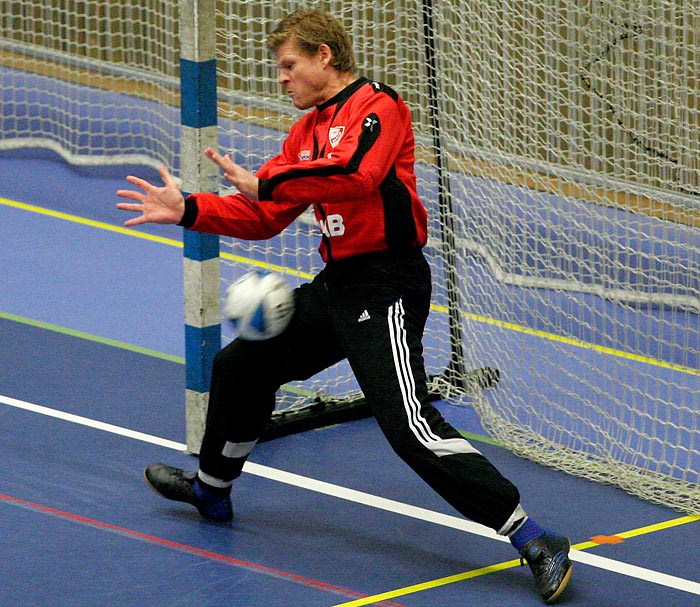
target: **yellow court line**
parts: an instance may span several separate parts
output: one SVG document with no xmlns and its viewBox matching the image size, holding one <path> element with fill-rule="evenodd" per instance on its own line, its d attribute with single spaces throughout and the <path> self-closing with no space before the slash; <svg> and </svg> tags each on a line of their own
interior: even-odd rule
<svg viewBox="0 0 700 607">
<path fill-rule="evenodd" d="M 19 209 L 88 226 L 126 235 L 176 247 L 183 248 L 182 242 L 172 239 L 162 237 L 98 221 L 88 219 L 78 216 L 33 205 L 10 200 L 4 198 L 0 198 L 0 204 Z"/>
<path fill-rule="evenodd" d="M 463 318 L 545 339 L 625 359 L 696 376 L 700 376 L 700 370 L 652 358 L 553 334 L 512 323 L 470 313 L 464 313 Z M 76 223 L 179 248 L 183 248 L 183 243 L 177 240 L 156 236 L 139 231 L 88 219 L 82 217 L 16 201 L 0 198 L 0 204 Z M 290 268 L 227 253 L 221 251 L 220 256 L 224 259 L 266 269 L 270 271 L 275 271 L 309 280 L 313 278 L 312 274 Z M 430 309 L 446 314 L 450 311 L 446 307 L 433 304 Z"/>
<path fill-rule="evenodd" d="M 592 350 L 601 353 L 659 367 L 692 375 L 700 376 L 700 370 L 676 364 L 607 347 L 534 329 L 520 325 L 474 314 L 466 313 L 465 318 L 509 330 L 514 332 L 518 332 L 577 347 Z"/>
<path fill-rule="evenodd" d="M 89 219 L 82 217 L 4 198 L 0 198 L 0 204 L 6 206 L 39 214 L 124 235 L 138 238 L 182 249 L 184 245 L 181 241 L 149 234 L 144 232 Z M 290 268 L 227 253 L 221 251 L 220 256 L 227 260 L 237 262 L 307 279 L 312 279 L 311 274 L 296 270 Z"/>
<path fill-rule="evenodd" d="M 635 529 L 624 532 L 614 534 L 614 536 L 624 539 L 628 539 L 672 528 L 677 526 L 700 521 L 700 515 L 690 515 L 681 517 Z M 592 541 L 576 544 L 573 548 L 579 550 L 584 550 L 598 546 L 599 544 Z"/>
<path fill-rule="evenodd" d="M 420 592 L 494 573 L 521 565 L 520 559 L 518 558 L 477 569 L 405 587 L 331 606 L 332 607 L 361 607 Z M 621 538 L 632 538 L 686 524 L 700 521 L 700 515 L 690 515 L 620 533 L 614 535 Z M 588 541 L 571 546 L 573 550 L 581 551 L 595 547 L 600 544 Z M 654 573 L 650 571 L 650 575 Z"/>
<path fill-rule="evenodd" d="M 313 491 L 432 522 L 456 529 L 466 529 L 462 524 L 478 528 L 468 532 L 507 543 L 508 539 L 492 534 L 484 535 L 481 527 L 463 519 L 455 519 L 460 525 L 442 519 L 446 517 L 404 504 L 394 502 L 320 481 L 260 465 L 248 462 L 244 471 L 248 473 Z M 589 547 L 587 542 L 573 546 L 571 560 L 625 576 L 669 587 L 700 596 L 700 583 L 687 580 L 611 559 L 581 552 L 583 548 Z M 332 607 L 358 607 L 401 596 L 481 576 L 517 566 L 520 559 L 514 559 L 478 569 L 457 574 L 337 605 Z M 5 397 L 0 397 L 4 404 L 71 421 L 181 451 L 185 450 L 185 445 L 120 428 L 22 401 Z M 619 537 L 635 537 L 689 523 L 700 521 L 700 515 L 680 517 L 667 521 L 615 534 Z M 421 517 L 410 511 L 421 510 Z M 594 542 L 590 547 L 600 545 Z M 402 509 L 395 508 L 402 505 Z"/>
<path fill-rule="evenodd" d="M 425 582 L 383 593 L 358 599 L 352 601 L 334 605 L 330 607 L 361 607 L 392 599 L 451 584 L 493 573 L 520 565 L 520 560 L 516 559 L 470 571 Z"/>
</svg>

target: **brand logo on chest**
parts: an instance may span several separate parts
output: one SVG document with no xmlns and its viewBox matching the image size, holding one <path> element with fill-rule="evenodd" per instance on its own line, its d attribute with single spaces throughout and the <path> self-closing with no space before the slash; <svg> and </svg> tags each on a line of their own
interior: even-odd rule
<svg viewBox="0 0 700 607">
<path fill-rule="evenodd" d="M 334 126 L 329 129 L 328 134 L 328 138 L 330 145 L 334 148 L 339 144 L 343 136 L 345 130 L 345 126 Z"/>
</svg>

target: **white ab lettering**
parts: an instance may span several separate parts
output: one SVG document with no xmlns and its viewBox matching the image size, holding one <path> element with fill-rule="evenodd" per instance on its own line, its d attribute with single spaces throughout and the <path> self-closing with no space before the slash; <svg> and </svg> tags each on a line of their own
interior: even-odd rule
<svg viewBox="0 0 700 607">
<path fill-rule="evenodd" d="M 345 233 L 345 228 L 342 215 L 338 214 L 331 214 L 324 220 L 322 219 L 318 221 L 322 232 L 326 237 L 341 236 Z"/>
</svg>

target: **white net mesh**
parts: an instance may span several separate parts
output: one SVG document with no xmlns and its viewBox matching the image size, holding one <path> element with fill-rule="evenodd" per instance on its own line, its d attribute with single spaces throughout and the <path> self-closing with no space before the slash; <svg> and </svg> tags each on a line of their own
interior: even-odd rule
<svg viewBox="0 0 700 607">
<path fill-rule="evenodd" d="M 41 147 L 51 149 L 73 163 L 88 165 L 135 163 L 156 166 L 162 162 L 172 167 L 177 164 L 177 137 L 179 121 L 179 101 L 177 4 L 167 0 L 149 0 L 138 3 L 83 0 L 41 2 L 0 0 L 0 74 L 2 78 L 2 110 L 0 114 L 0 149 Z"/>
<path fill-rule="evenodd" d="M 695 0 L 567 1 L 450 0 L 446 2 L 339 0 L 303 4 L 332 11 L 346 24 L 353 38 L 361 74 L 396 87 L 412 109 L 416 128 L 419 187 L 431 215 L 431 239 L 427 251 L 435 276 L 435 299 L 426 339 L 428 373 L 439 373 L 451 359 L 449 303 L 456 298 L 467 369 L 489 365 L 502 371 L 498 387 L 466 397 L 453 390 L 452 401 L 473 404 L 492 436 L 518 453 L 569 472 L 621 486 L 641 496 L 690 512 L 698 511 L 700 463 L 700 128 L 700 15 Z M 177 18 L 170 2 L 148 1 L 136 8 L 124 2 L 71 2 L 72 12 L 49 8 L 67 3 L 3 2 L 1 39 L 3 88 L 1 147 L 24 145 L 33 137 L 75 159 L 138 156 L 177 167 Z M 272 25 L 295 4 L 261 0 L 244 3 L 217 2 L 216 22 L 221 146 L 252 170 L 278 151 L 286 130 L 299 115 L 283 96 L 264 42 Z M 293 281 L 306 279 L 320 268 L 316 225 L 300 220 L 270 243 L 224 242 L 222 275 L 227 282 L 256 265 L 281 270 Z M 318 393 L 344 397 L 357 389 L 347 367 L 342 365 L 309 382 L 284 389 L 282 407 Z M 435 51 L 438 125 L 434 119 L 426 47 Z M 446 266 L 459 277 L 457 293 L 446 294 Z M 40 76 L 62 91 L 52 97 L 32 81 Z M 35 107 L 42 118 L 35 128 L 22 112 Z M 424 29 L 427 15 L 433 18 L 434 48 Z M 124 135 L 124 108 L 136 134 Z M 83 32 L 79 37 L 60 29 L 69 22 Z M 456 260 L 447 264 L 449 241 L 454 239 Z M 38 23 L 23 28 L 27 14 Z M 140 31 L 133 22 L 150 23 Z"/>
</svg>

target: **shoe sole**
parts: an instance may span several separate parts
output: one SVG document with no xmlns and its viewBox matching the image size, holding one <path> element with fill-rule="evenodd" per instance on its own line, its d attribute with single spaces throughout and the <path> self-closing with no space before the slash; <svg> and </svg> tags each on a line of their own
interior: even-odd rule
<svg viewBox="0 0 700 607">
<path fill-rule="evenodd" d="M 568 570 L 558 588 L 556 592 L 552 596 L 545 600 L 545 603 L 549 604 L 553 602 L 560 596 L 567 586 L 569 582 L 573 569 L 573 564 L 571 564 Z"/>
</svg>

